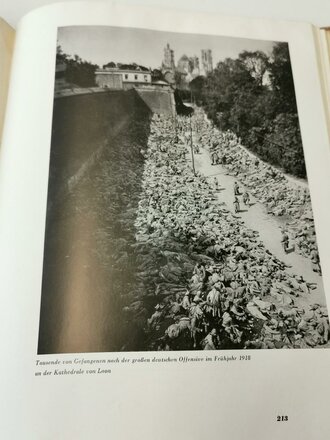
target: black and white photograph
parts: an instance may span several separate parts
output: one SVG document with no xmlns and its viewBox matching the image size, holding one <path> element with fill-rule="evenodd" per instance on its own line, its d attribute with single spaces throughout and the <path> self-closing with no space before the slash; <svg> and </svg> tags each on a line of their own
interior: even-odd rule
<svg viewBox="0 0 330 440">
<path fill-rule="evenodd" d="M 329 320 L 322 279 L 322 263 L 319 256 L 296 100 L 289 45 L 285 42 L 257 40 L 211 35 L 165 32 L 138 28 L 101 26 L 58 27 L 54 83 L 54 95 L 38 346 L 38 354 L 195 350 L 306 349 L 329 348 Z"/>
</svg>

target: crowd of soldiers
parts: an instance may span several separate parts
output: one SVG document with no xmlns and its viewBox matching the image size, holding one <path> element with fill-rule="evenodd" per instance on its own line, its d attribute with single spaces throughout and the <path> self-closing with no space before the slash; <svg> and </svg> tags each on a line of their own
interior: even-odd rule
<svg viewBox="0 0 330 440">
<path fill-rule="evenodd" d="M 227 169 L 228 173 L 236 177 L 246 189 L 260 202 L 266 207 L 268 213 L 279 217 L 283 217 L 285 224 L 282 231 L 288 236 L 288 247 L 312 261 L 314 271 L 321 273 L 310 197 L 307 184 L 303 182 L 295 182 L 282 172 L 263 161 L 252 154 L 240 144 L 240 139 L 231 131 L 221 132 L 208 121 L 202 111 L 197 112 L 197 124 L 200 140 L 204 145 L 208 145 L 212 160 L 212 164 L 221 164 Z"/>
<path fill-rule="evenodd" d="M 320 304 L 308 304 L 308 297 L 315 286 L 300 276 L 288 273 L 286 266 L 266 249 L 258 237 L 258 233 L 246 227 L 242 221 L 224 206 L 217 203 L 214 185 L 198 172 L 194 172 L 187 158 L 189 151 L 186 134 L 190 131 L 191 118 L 179 117 L 174 125 L 172 119 L 153 117 L 145 160 L 143 187 L 135 224 L 137 246 L 144 250 L 141 255 L 141 270 L 139 280 L 154 291 L 148 300 L 150 304 L 146 330 L 150 337 L 150 349 L 166 350 L 185 349 L 254 348 L 299 348 L 321 346 L 328 343 L 329 322 L 326 308 Z M 198 116 L 194 121 L 202 140 L 206 141 L 217 153 L 226 157 L 225 163 L 231 166 L 230 171 L 240 176 L 244 170 L 246 181 L 252 184 L 254 177 L 243 165 L 234 164 L 238 154 L 237 139 L 230 133 L 222 135 L 206 126 Z M 269 189 L 278 182 L 274 176 L 269 180 L 260 181 L 260 195 L 265 184 Z M 254 166 L 260 171 L 268 167 L 260 162 Z M 220 134 L 223 146 L 217 145 Z M 243 155 L 240 161 L 251 160 Z"/>
</svg>

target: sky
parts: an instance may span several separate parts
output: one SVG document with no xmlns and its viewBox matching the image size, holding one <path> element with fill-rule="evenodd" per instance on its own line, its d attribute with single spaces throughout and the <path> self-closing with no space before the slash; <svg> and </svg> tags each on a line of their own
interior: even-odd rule
<svg viewBox="0 0 330 440">
<path fill-rule="evenodd" d="M 201 49 L 211 49 L 213 57 L 213 66 L 228 57 L 235 58 L 244 50 L 252 51 L 261 50 L 270 55 L 274 42 L 269 41 L 255 40 L 209 35 L 189 34 L 157 31 L 145 29 L 99 26 L 72 26 L 59 28 L 58 33 L 58 42 L 66 54 L 72 55 L 76 54 L 84 60 L 101 66 L 111 61 L 125 63 L 136 63 L 154 69 L 160 67 L 163 58 L 164 48 L 168 42 L 175 53 L 175 64 L 183 54 L 190 56 L 196 55 L 201 58 Z"/>
</svg>

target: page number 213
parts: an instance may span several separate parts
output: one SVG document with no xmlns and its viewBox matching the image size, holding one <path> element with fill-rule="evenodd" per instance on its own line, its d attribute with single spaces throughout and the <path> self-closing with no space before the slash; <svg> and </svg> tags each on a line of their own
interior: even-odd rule
<svg viewBox="0 0 330 440">
<path fill-rule="evenodd" d="M 288 421 L 288 419 L 289 419 L 287 415 L 278 415 L 276 419 L 278 422 Z"/>
</svg>

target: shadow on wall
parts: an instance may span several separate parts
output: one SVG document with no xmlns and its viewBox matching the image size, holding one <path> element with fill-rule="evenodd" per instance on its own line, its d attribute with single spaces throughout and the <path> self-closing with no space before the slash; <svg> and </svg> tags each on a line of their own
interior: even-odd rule
<svg viewBox="0 0 330 440">
<path fill-rule="evenodd" d="M 134 280 L 131 278 L 136 271 L 136 264 L 132 248 L 135 242 L 134 222 L 141 189 L 144 164 L 144 152 L 147 147 L 151 113 L 150 109 L 134 90 L 126 91 L 111 91 L 55 99 L 54 108 L 47 210 L 39 333 L 38 354 L 119 351 L 125 343 L 139 348 L 141 330 L 135 322 L 129 322 L 124 312 L 126 305 L 132 302 Z M 67 188 L 73 177 L 77 178 L 74 186 Z"/>
</svg>

